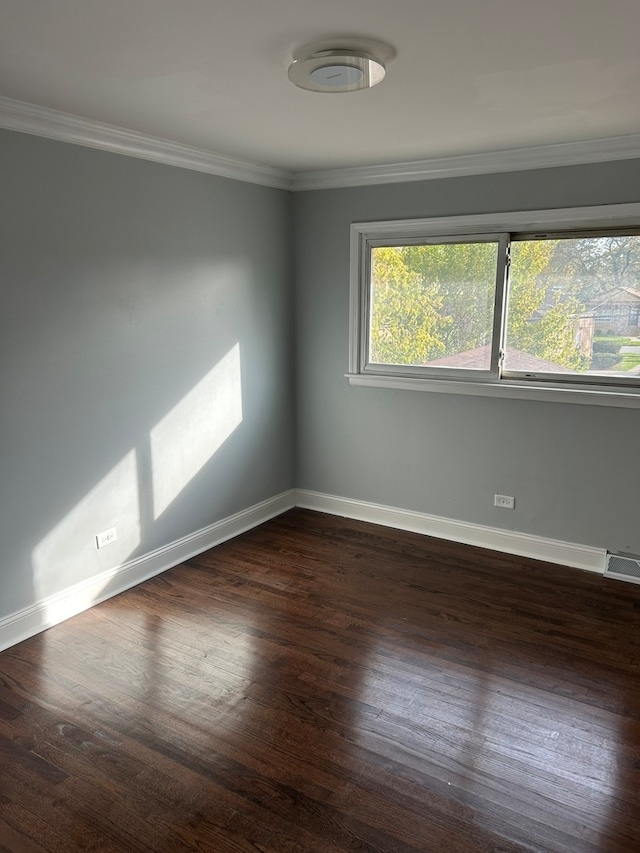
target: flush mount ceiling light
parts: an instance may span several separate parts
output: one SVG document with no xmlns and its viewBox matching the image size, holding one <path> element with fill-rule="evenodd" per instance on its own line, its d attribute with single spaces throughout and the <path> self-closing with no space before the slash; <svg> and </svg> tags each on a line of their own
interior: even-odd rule
<svg viewBox="0 0 640 853">
<path fill-rule="evenodd" d="M 384 79 L 386 72 L 385 63 L 370 52 L 360 49 L 335 48 L 318 50 L 295 59 L 289 66 L 288 77 L 297 87 L 316 92 L 337 93 L 353 91 L 369 88 L 379 83 Z"/>
</svg>

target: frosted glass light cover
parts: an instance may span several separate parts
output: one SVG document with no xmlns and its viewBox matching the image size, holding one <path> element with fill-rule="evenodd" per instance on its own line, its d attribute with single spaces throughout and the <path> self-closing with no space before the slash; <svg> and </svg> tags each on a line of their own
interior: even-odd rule
<svg viewBox="0 0 640 853">
<path fill-rule="evenodd" d="M 360 83 L 364 76 L 361 69 L 350 66 L 332 64 L 314 69 L 309 75 L 312 82 L 323 86 L 335 87 L 350 86 Z"/>
<path fill-rule="evenodd" d="M 319 51 L 308 57 L 294 60 L 288 68 L 288 77 L 297 87 L 312 91 L 331 93 L 354 91 L 372 87 L 383 80 L 386 72 L 385 67 L 380 61 L 367 54 L 356 52 L 350 52 L 343 49 Z"/>
</svg>

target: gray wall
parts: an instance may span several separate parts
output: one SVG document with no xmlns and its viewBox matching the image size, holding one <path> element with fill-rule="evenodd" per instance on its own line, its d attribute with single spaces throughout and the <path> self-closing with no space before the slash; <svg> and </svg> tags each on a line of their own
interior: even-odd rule
<svg viewBox="0 0 640 853">
<path fill-rule="evenodd" d="M 0 130 L 0 523 L 0 618 L 293 486 L 617 550 L 640 553 L 640 534 L 635 513 L 638 472 L 635 439 L 640 413 L 631 410 L 350 387 L 347 382 L 349 225 L 354 221 L 639 201 L 640 162 L 294 194 Z M 119 542 L 96 552 L 93 535 L 116 524 Z M 516 512 L 494 510 L 491 497 L 497 491 L 517 496 Z"/>
<path fill-rule="evenodd" d="M 165 544 L 293 486 L 291 195 L 285 192 L 5 131 L 0 133 L 0 283 L 0 618 L 55 592 Z M 93 536 L 117 523 L 118 542 L 97 552 Z"/>
<path fill-rule="evenodd" d="M 640 421 L 640 411 L 588 406 L 353 387 L 344 379 L 348 363 L 349 226 L 351 222 L 640 201 L 640 160 L 598 165 L 380 186 L 305 192 L 294 195 L 297 362 L 297 487 L 592 546 L 640 553 L 640 527 L 637 514 L 640 467 L 636 450 Z M 508 511 L 492 507 L 495 492 L 517 496 L 516 510 Z"/>
</svg>

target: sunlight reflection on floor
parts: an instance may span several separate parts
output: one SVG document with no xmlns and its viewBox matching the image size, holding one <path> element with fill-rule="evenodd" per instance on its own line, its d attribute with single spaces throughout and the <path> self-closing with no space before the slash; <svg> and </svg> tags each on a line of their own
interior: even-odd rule
<svg viewBox="0 0 640 853">
<path fill-rule="evenodd" d="M 410 679 L 404 661 L 400 679 L 388 654 L 373 651 L 362 685 L 362 700 L 380 711 L 359 728 L 359 742 L 368 749 L 387 751 L 392 737 L 397 742 L 398 725 L 405 725 L 402 739 L 403 763 L 412 763 L 419 779 L 430 778 L 430 785 L 457 801 L 473 808 L 485 801 L 493 788 L 497 803 L 510 788 L 527 787 L 529 794 L 520 814 L 509 817 L 524 832 L 527 822 L 548 811 L 545 806 L 550 789 L 556 791 L 556 801 L 566 805 L 568 814 L 576 815 L 576 804 L 588 814 L 607 814 L 618 774 L 619 732 L 605 716 L 585 703 L 506 679 L 489 670 L 481 676 L 463 666 L 439 659 L 431 671 L 417 670 Z M 600 829 L 592 820 L 585 820 L 584 833 L 594 842 Z M 491 817 L 478 813 L 476 821 L 490 828 Z"/>
</svg>

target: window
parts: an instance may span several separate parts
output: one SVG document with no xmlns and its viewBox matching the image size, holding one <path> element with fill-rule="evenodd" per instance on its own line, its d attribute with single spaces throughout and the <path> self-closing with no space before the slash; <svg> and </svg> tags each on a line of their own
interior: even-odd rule
<svg viewBox="0 0 640 853">
<path fill-rule="evenodd" d="M 603 208 L 510 213 L 411 221 L 367 223 L 352 225 L 350 379 L 352 383 L 477 393 L 530 395 L 542 399 L 572 399 L 579 402 L 607 402 L 619 405 L 640 405 L 640 331 L 637 327 L 640 294 L 640 205 L 616 205 Z"/>
</svg>

